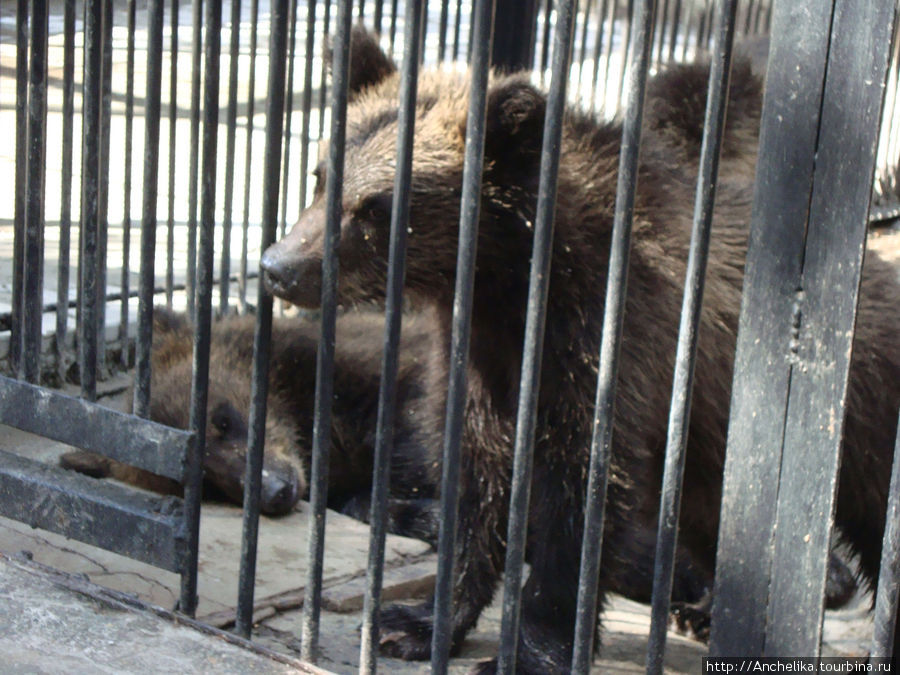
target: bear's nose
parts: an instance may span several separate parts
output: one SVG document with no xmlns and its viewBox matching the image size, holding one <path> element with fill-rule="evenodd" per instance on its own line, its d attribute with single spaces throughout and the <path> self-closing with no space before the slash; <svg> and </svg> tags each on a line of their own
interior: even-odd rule
<svg viewBox="0 0 900 675">
<path fill-rule="evenodd" d="M 261 272 L 265 286 L 272 294 L 302 307 L 314 308 L 319 306 L 321 299 L 321 269 L 322 261 L 320 256 L 298 254 L 282 241 L 272 245 L 264 253 L 260 261 Z"/>
<path fill-rule="evenodd" d="M 291 269 L 283 257 L 279 255 L 270 247 L 264 253 L 260 261 L 260 265 L 263 275 L 263 280 L 267 289 L 274 295 L 282 297 L 288 293 L 296 283 L 296 279 L 292 279 Z"/>
<path fill-rule="evenodd" d="M 289 475 L 279 474 L 263 470 L 260 506 L 261 512 L 267 515 L 281 515 L 289 513 L 299 498 L 299 480 L 293 471 Z"/>
</svg>

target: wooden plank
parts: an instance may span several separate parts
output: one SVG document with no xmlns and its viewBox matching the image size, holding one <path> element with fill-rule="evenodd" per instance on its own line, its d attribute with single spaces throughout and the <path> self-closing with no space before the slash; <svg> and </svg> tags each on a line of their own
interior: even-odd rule
<svg viewBox="0 0 900 675">
<path fill-rule="evenodd" d="M 710 656 L 739 656 L 762 653 L 765 639 L 766 608 L 781 451 L 791 367 L 785 351 L 790 339 L 797 288 L 800 283 L 805 230 L 815 161 L 816 141 L 833 3 L 811 0 L 794 0 L 774 4 L 769 65 L 760 132 L 760 153 L 754 197 L 737 345 L 723 491 L 710 648 Z"/>
<path fill-rule="evenodd" d="M 776 521 L 775 542 L 765 654 L 771 656 L 817 655 L 820 647 L 824 594 L 831 528 L 833 523 L 849 367 L 879 128 L 895 13 L 895 0 L 838 0 L 833 20 L 801 289 L 797 296 L 796 348 L 792 370 Z"/>
</svg>

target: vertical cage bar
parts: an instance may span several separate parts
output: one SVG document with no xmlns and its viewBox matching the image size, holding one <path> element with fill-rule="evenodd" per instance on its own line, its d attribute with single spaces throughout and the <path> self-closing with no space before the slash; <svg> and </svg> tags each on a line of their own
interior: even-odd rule
<svg viewBox="0 0 900 675">
<path fill-rule="evenodd" d="M 291 127 L 293 113 L 294 77 L 294 69 L 296 49 L 297 0 L 291 0 L 289 22 L 288 66 L 286 82 L 286 90 L 284 114 L 285 118 L 283 138 L 282 181 L 282 187 L 280 225 L 280 233 L 282 237 L 286 230 L 287 207 L 290 170 Z"/>
<path fill-rule="evenodd" d="M 197 565 L 203 454 L 205 450 L 211 323 L 216 198 L 216 162 L 219 114 L 219 87 L 222 2 L 209 1 L 206 8 L 205 76 L 204 80 L 201 209 L 196 287 L 196 304 L 190 420 L 190 429 L 196 432 L 195 442 L 188 457 L 185 486 L 186 554 L 187 560 L 182 572 L 179 608 L 184 614 L 193 615 L 197 605 Z"/>
<path fill-rule="evenodd" d="M 170 310 L 173 304 L 174 286 L 174 265 L 175 253 L 174 249 L 175 233 L 175 191 L 177 140 L 177 126 L 178 52 L 179 0 L 171 0 L 170 66 L 169 109 L 169 139 L 167 207 L 167 244 L 165 290 L 166 305 Z"/>
<path fill-rule="evenodd" d="M 247 110 L 244 179 L 242 241 L 240 259 L 240 267 L 238 283 L 239 287 L 239 306 L 242 313 L 247 311 L 246 295 L 247 291 L 248 263 L 248 248 L 252 154 L 252 141 L 254 125 L 255 105 L 255 76 L 258 28 L 259 0 L 251 0 L 251 23 Z"/>
<path fill-rule="evenodd" d="M 338 5 L 337 32 L 334 40 L 331 130 L 331 143 L 329 148 L 326 195 L 326 226 L 322 270 L 321 335 L 318 348 L 310 492 L 311 519 L 308 541 L 309 562 L 302 622 L 302 658 L 313 663 L 317 659 L 321 602 L 328 475 L 328 463 L 331 435 L 331 406 L 332 402 L 337 280 L 338 271 L 336 249 L 340 231 L 342 190 L 348 89 L 352 0 L 341 0 Z"/>
<path fill-rule="evenodd" d="M 552 62 L 552 72 L 544 124 L 539 181 L 526 317 L 524 345 L 518 405 L 504 578 L 502 623 L 497 673 L 515 673 L 524 560 L 527 540 L 527 529 L 541 369 L 551 266 L 556 199 L 567 85 L 575 30 L 576 0 L 563 0 L 558 6 Z"/>
<path fill-rule="evenodd" d="M 598 93 L 597 91 L 599 76 L 599 65 L 604 45 L 605 29 L 605 20 L 610 0 L 604 0 L 598 10 L 596 37 L 594 45 L 590 95 L 590 109 L 593 111 L 597 106 Z M 613 36 L 613 25 L 610 21 L 610 27 L 609 40 L 611 43 Z M 606 82 L 604 80 L 604 92 L 603 96 L 605 99 Z M 615 0 L 611 3 L 615 5 Z"/>
<path fill-rule="evenodd" d="M 45 183 L 47 95 L 47 58 L 49 23 L 49 12 L 48 3 L 35 0 L 32 4 L 31 22 L 28 106 L 28 154 L 25 222 L 23 296 L 23 374 L 26 382 L 39 383 L 42 339 L 43 287 L 44 205 Z"/>
<path fill-rule="evenodd" d="M 821 644 L 827 565 L 836 501 L 844 417 L 839 413 L 847 399 L 847 384 L 876 154 L 878 125 L 882 108 L 897 2 L 889 0 L 868 3 L 836 0 L 831 18 L 828 44 L 815 150 L 813 183 L 808 202 L 800 276 L 793 287 L 803 289 L 803 296 L 794 298 L 803 313 L 796 367 L 792 368 L 785 417 L 774 536 L 774 546 L 764 656 L 817 654 Z M 853 115 L 848 115 L 846 101 L 854 101 Z M 788 362 L 788 348 L 782 343 L 780 352 Z M 802 583 L 797 577 L 796 570 L 803 570 Z"/>
<path fill-rule="evenodd" d="M 260 507 L 261 481 L 265 436 L 265 424 L 268 383 L 269 352 L 272 321 L 272 298 L 260 282 L 257 288 L 257 314 L 254 341 L 253 375 L 248 430 L 248 448 L 245 487 L 238 599 L 235 632 L 248 639 L 251 635 Z M 268 98 L 266 104 L 266 127 L 263 184 L 262 251 L 275 241 L 278 219 L 278 201 L 285 84 L 285 59 L 286 55 L 288 0 L 276 0 L 272 5 L 269 42 Z"/>
<path fill-rule="evenodd" d="M 781 356 L 786 350 L 781 336 L 793 323 L 792 307 L 802 272 L 803 248 L 813 183 L 833 5 L 797 0 L 780 4 L 772 34 L 770 58 L 780 66 L 768 71 L 759 135 L 759 151 L 744 272 L 729 417 L 715 573 L 710 642 L 710 656 L 762 654 L 766 643 L 767 606 L 770 595 L 770 574 L 774 551 L 774 531 L 782 461 L 785 412 L 791 386 L 791 364 Z"/>
<path fill-rule="evenodd" d="M 599 368 L 581 558 L 572 669 L 576 673 L 589 673 L 592 656 L 597 610 L 598 586 L 608 472 L 612 443 L 615 390 L 627 285 L 627 273 L 631 239 L 631 229 L 638 175 L 638 158 L 640 149 L 644 99 L 651 48 L 655 0 L 641 0 L 637 4 L 635 18 L 638 29 L 631 44 L 629 80 L 620 154 L 616 197 L 599 362 Z"/>
<path fill-rule="evenodd" d="M 82 190 L 82 212 L 80 234 L 81 321 L 80 326 L 80 372 L 82 396 L 92 402 L 96 397 L 97 355 L 97 343 L 96 282 L 99 206 L 100 114 L 102 79 L 103 1 L 97 0 L 85 3 L 83 91 Z"/>
<path fill-rule="evenodd" d="M 374 12 L 373 23 L 374 30 L 377 34 L 381 34 L 383 19 L 383 10 L 384 0 L 376 0 Z"/>
<path fill-rule="evenodd" d="M 492 66 L 511 72 L 530 67 L 533 62 L 538 0 L 496 0 L 498 16 L 503 17 L 503 21 L 495 27 L 492 46 Z"/>
<path fill-rule="evenodd" d="M 679 35 L 679 31 L 682 27 L 681 18 L 682 3 L 681 0 L 675 0 L 673 10 L 673 16 L 671 24 L 669 47 L 667 60 L 674 61 L 677 41 Z M 687 35 L 685 34 L 683 39 L 687 40 Z"/>
<path fill-rule="evenodd" d="M 895 444 L 893 466 L 889 491 L 886 522 L 883 538 L 883 550 L 879 577 L 875 597 L 873 641 L 870 656 L 876 658 L 885 658 L 898 655 L 891 651 L 897 648 L 894 642 L 898 609 L 898 596 L 900 596 L 900 419 L 898 419 L 897 439 Z"/>
<path fill-rule="evenodd" d="M 449 0 L 441 0 L 441 5 L 439 19 L 439 32 L 438 55 L 438 62 L 443 62 L 445 58 L 447 46 L 447 36 L 449 17 Z"/>
<path fill-rule="evenodd" d="M 658 48 L 656 62 L 659 63 L 663 61 L 663 55 L 665 44 L 665 35 L 669 20 L 669 0 L 662 0 L 662 10 L 659 14 L 654 36 L 658 37 Z"/>
<path fill-rule="evenodd" d="M 454 28 L 453 43 L 452 60 L 455 61 L 458 59 L 460 51 L 460 40 L 462 17 L 462 0 L 456 0 L 456 6 Z"/>
<path fill-rule="evenodd" d="M 28 77 L 28 0 L 18 0 L 16 14 L 16 143 L 13 261 L 13 293 L 11 314 L 10 363 L 12 372 L 20 377 L 22 353 L 24 263 L 27 171 Z"/>
<path fill-rule="evenodd" d="M 304 209 L 307 202 L 309 153 L 311 141 L 310 129 L 311 125 L 313 50 L 315 42 L 315 24 L 316 4 L 315 0 L 307 0 L 307 19 L 306 44 L 304 60 L 304 74 L 301 106 L 303 115 L 302 120 L 301 141 L 299 206 L 300 210 Z"/>
<path fill-rule="evenodd" d="M 238 70 L 240 42 L 240 30 L 241 0 L 232 0 L 230 15 L 231 27 L 229 51 L 229 68 L 228 99 L 226 115 L 226 155 L 223 200 L 222 242 L 219 275 L 219 311 L 221 315 L 227 314 L 229 307 L 229 295 L 231 260 L 231 236 L 234 202 L 233 194 L 234 180 L 234 162 L 237 121 L 237 104 Z"/>
<path fill-rule="evenodd" d="M 390 36 L 389 34 L 389 53 L 394 54 L 395 41 L 397 24 L 398 10 L 398 0 L 392 0 L 391 7 Z"/>
<path fill-rule="evenodd" d="M 122 269 L 120 281 L 121 295 L 120 318 L 118 336 L 122 349 L 120 363 L 125 368 L 129 365 L 128 335 L 130 290 L 131 212 L 134 100 L 135 37 L 136 27 L 136 0 L 128 0 L 127 7 L 126 86 L 125 105 L 124 174 L 122 237 Z"/>
<path fill-rule="evenodd" d="M 620 73 L 619 88 L 615 108 L 618 109 L 622 102 L 623 96 L 630 95 L 626 90 L 626 82 L 629 72 L 629 68 L 630 64 L 629 60 L 632 53 L 633 27 L 635 16 L 635 0 L 628 0 L 627 7 L 624 19 L 625 25 L 625 30 L 622 48 L 622 63 Z M 648 41 L 652 41 L 652 34 L 648 37 Z"/>
<path fill-rule="evenodd" d="M 102 373 L 106 372 L 106 329 L 107 261 L 108 239 L 108 222 L 110 147 L 111 93 L 113 6 L 113 0 L 104 0 L 102 76 L 101 90 L 100 127 L 101 140 L 98 197 L 97 280 L 97 319 L 96 328 L 98 332 L 97 353 L 98 370 Z"/>
<path fill-rule="evenodd" d="M 73 168 L 74 116 L 74 66 L 75 0 L 66 0 L 64 8 L 63 85 L 61 178 L 59 242 L 58 255 L 55 348 L 59 377 L 64 380 L 67 363 L 66 341 L 68 322 L 71 234 L 71 215 Z"/>
<path fill-rule="evenodd" d="M 149 417 L 150 381 L 150 358 L 151 348 L 157 214 L 158 174 L 159 167 L 158 154 L 162 60 L 164 0 L 148 0 L 148 34 L 145 134 L 144 149 L 142 218 L 141 231 L 141 257 L 139 277 L 139 298 L 133 411 L 140 417 Z"/>
<path fill-rule="evenodd" d="M 474 4 L 475 20 L 473 31 L 471 72 L 461 202 L 460 228 L 452 327 L 448 397 L 443 446 L 443 460 L 441 490 L 441 517 L 438 548 L 438 568 L 435 589 L 431 663 L 432 671 L 439 675 L 446 673 L 452 636 L 453 575 L 454 571 L 456 530 L 458 515 L 460 449 L 467 394 L 467 372 L 477 240 L 480 210 L 486 119 L 487 88 L 493 42 L 495 0 L 477 0 Z"/>
<path fill-rule="evenodd" d="M 318 139 L 322 140 L 325 136 L 324 128 L 325 126 L 325 112 L 327 104 L 327 96 L 328 84 L 327 79 L 328 66 L 327 59 L 323 58 L 321 64 L 319 93 L 318 102 L 319 113 L 318 134 Z M 323 36 L 330 36 L 331 0 L 325 0 L 323 11 Z"/>
<path fill-rule="evenodd" d="M 425 62 L 426 36 L 428 32 L 428 0 L 423 0 L 423 28 L 420 39 L 419 51 L 420 65 Z"/>
<path fill-rule="evenodd" d="M 576 95 L 578 99 L 582 99 L 582 89 L 584 70 L 586 65 L 588 32 L 590 15 L 593 5 L 593 0 L 586 0 L 584 4 L 583 15 L 583 21 L 581 27 L 580 52 L 580 60 L 578 64 L 578 71 L 576 89 Z M 556 24 L 559 25 L 559 17 Z"/>
<path fill-rule="evenodd" d="M 188 187 L 188 207 L 187 256 L 185 291 L 187 298 L 187 307 L 189 316 L 194 317 L 196 289 L 197 228 L 200 130 L 200 109 L 202 65 L 202 54 L 203 0 L 193 0 L 192 9 L 192 75 L 190 116 L 191 123 Z"/>
<path fill-rule="evenodd" d="M 370 674 L 375 673 L 378 641 L 378 618 L 382 585 L 385 547 L 386 517 L 396 400 L 396 377 L 399 357 L 408 224 L 409 216 L 420 39 L 423 28 L 424 1 L 411 0 L 407 3 L 405 19 L 405 41 L 398 116 L 397 170 L 395 176 L 391 215 L 391 227 L 386 295 L 386 318 L 381 385 L 379 395 L 375 445 L 366 594 L 364 599 L 363 622 L 360 652 L 360 672 Z"/>
<path fill-rule="evenodd" d="M 689 430 L 692 388 L 708 255 L 720 151 L 724 130 L 736 18 L 737 0 L 726 0 L 719 5 L 715 16 L 713 57 L 711 62 L 705 120 L 701 147 L 699 175 L 695 201 L 691 241 L 688 258 L 676 356 L 658 526 L 654 570 L 650 634 L 647 651 L 647 675 L 662 674 L 671 596 L 686 449 Z"/>
</svg>

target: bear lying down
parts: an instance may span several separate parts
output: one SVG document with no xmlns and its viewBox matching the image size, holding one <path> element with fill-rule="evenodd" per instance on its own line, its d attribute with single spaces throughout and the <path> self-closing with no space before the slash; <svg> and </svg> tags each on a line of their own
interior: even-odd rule
<svg viewBox="0 0 900 675">
<path fill-rule="evenodd" d="M 274 516 L 289 512 L 307 491 L 307 470 L 312 443 L 316 359 L 319 335 L 318 323 L 297 320 L 275 320 L 273 327 L 261 500 L 261 512 Z M 339 319 L 337 337 L 341 345 L 336 361 L 329 482 L 329 506 L 359 519 L 368 519 L 384 324 L 380 316 L 351 312 Z M 204 458 L 204 496 L 218 496 L 238 504 L 243 503 L 255 320 L 254 316 L 219 319 L 212 324 L 206 450 Z M 434 485 L 429 478 L 434 472 L 420 464 L 428 459 L 422 448 L 429 444 L 419 434 L 433 425 L 420 422 L 423 353 L 429 351 L 430 329 L 426 318 L 409 319 L 404 327 L 398 389 L 402 403 L 397 418 L 388 515 L 390 531 L 435 542 L 437 533 Z M 150 419 L 177 428 L 189 428 L 193 331 L 186 317 L 157 307 L 154 312 Z M 95 476 L 110 476 L 157 492 L 176 493 L 181 489 L 174 481 L 88 452 L 72 452 L 61 457 L 62 466 Z"/>
<path fill-rule="evenodd" d="M 520 672 L 565 672 L 570 665 L 588 461 L 621 132 L 620 123 L 603 123 L 570 109 L 564 123 L 528 531 L 530 575 L 524 587 L 517 663 Z M 460 507 L 453 600 L 453 644 L 456 649 L 493 596 L 502 571 L 514 433 L 545 98 L 523 75 L 495 76 L 489 85 L 486 142 L 462 450 Z M 706 67 L 673 67 L 652 80 L 650 88 L 638 183 L 618 384 L 599 600 L 628 566 L 628 533 L 639 523 L 653 523 L 657 508 L 706 92 Z M 761 88 L 746 64 L 735 63 L 700 331 L 679 537 L 693 559 L 710 573 L 714 567 L 730 389 L 757 146 Z M 872 254 L 865 260 L 851 373 L 836 521 L 842 538 L 859 558 L 862 575 L 870 584 L 877 576 L 900 388 L 900 290 L 894 269 Z M 407 298 L 437 312 L 437 338 L 426 373 L 432 435 L 440 434 L 445 407 L 468 94 L 467 77 L 447 72 L 425 72 L 419 80 L 406 279 Z M 353 36 L 339 260 L 339 301 L 383 301 L 387 265 L 390 206 L 394 180 L 399 78 L 392 63 L 361 28 Z M 292 231 L 263 254 L 265 282 L 273 293 L 302 306 L 319 304 L 325 213 L 322 185 Z M 413 660 L 430 656 L 432 602 L 387 608 L 381 615 L 382 652 Z"/>
</svg>

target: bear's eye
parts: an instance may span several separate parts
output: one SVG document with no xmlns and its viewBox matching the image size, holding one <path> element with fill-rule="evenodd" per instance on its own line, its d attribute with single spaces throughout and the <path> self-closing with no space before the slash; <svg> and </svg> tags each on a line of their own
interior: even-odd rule
<svg viewBox="0 0 900 675">
<path fill-rule="evenodd" d="M 391 195 L 378 195 L 364 200 L 357 211 L 357 216 L 371 223 L 378 224 L 390 222 L 391 215 L 392 199 Z"/>
<path fill-rule="evenodd" d="M 221 438 L 226 438 L 238 431 L 239 425 L 235 419 L 237 413 L 232 407 L 224 403 L 217 406 L 212 412 L 210 416 L 210 424 Z"/>
</svg>

